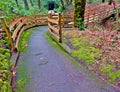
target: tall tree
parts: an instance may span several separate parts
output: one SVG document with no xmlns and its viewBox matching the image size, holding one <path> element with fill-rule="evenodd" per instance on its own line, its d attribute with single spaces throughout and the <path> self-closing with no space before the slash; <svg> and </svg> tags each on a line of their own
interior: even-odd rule
<svg viewBox="0 0 120 92">
<path fill-rule="evenodd" d="M 110 6 L 112 4 L 112 0 L 110 0 L 109 3 Z"/>
<path fill-rule="evenodd" d="M 104 1 L 106 0 L 102 0 L 102 3 L 106 2 Z"/>
<path fill-rule="evenodd" d="M 77 27 L 79 26 L 79 22 L 80 23 L 84 23 L 84 14 L 85 10 L 86 0 L 74 0 L 74 26 Z M 84 25 L 85 24 L 83 24 L 83 25 Z"/>
<path fill-rule="evenodd" d="M 25 9 L 28 10 L 29 10 L 29 8 L 28 1 L 26 0 L 24 0 Z"/>
<path fill-rule="evenodd" d="M 31 6 L 33 6 L 33 2 L 34 1 L 30 0 Z"/>
<path fill-rule="evenodd" d="M 38 7 L 41 11 L 41 2 L 42 1 L 38 0 Z"/>
</svg>

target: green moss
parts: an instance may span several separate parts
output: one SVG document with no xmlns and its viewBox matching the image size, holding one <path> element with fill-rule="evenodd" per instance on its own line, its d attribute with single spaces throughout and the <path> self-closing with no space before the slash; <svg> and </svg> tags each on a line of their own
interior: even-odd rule
<svg viewBox="0 0 120 92">
<path fill-rule="evenodd" d="M 30 29 L 26 31 L 23 32 L 20 38 L 20 40 L 18 48 L 20 52 L 25 52 L 26 51 L 26 47 L 27 47 L 30 36 L 34 30 L 32 29 L 34 28 Z"/>
<path fill-rule="evenodd" d="M 74 26 L 76 27 L 81 26 L 80 23 L 81 25 L 82 23 L 82 27 L 79 28 L 85 27 L 84 26 L 84 14 L 85 8 L 86 0 L 75 0 L 74 3 Z"/>
<path fill-rule="evenodd" d="M 103 63 L 100 64 L 99 69 L 99 70 L 103 76 L 107 76 L 106 75 L 108 76 L 112 71 L 114 66 L 109 64 L 107 64 L 103 62 Z"/>
<path fill-rule="evenodd" d="M 79 60 L 83 60 L 88 64 L 90 64 L 96 61 L 97 58 L 96 58 L 101 51 L 101 50 L 94 48 L 94 44 L 90 42 L 89 42 L 84 38 L 80 37 L 82 38 L 73 38 L 70 40 L 74 47 L 77 47 L 77 50 L 73 50 L 72 53 L 73 56 L 78 58 Z"/>
<path fill-rule="evenodd" d="M 109 76 L 109 80 L 108 81 L 112 83 L 113 83 L 118 79 L 120 78 L 120 70 L 119 70 L 115 72 L 111 72 L 111 74 Z"/>
<path fill-rule="evenodd" d="M 114 65 L 110 64 L 107 64 L 106 61 L 103 61 L 98 68 L 101 73 L 102 76 L 106 76 L 108 79 L 108 80 L 110 83 L 114 83 L 116 80 L 120 78 L 120 70 L 116 71 L 114 71 Z"/>
<path fill-rule="evenodd" d="M 29 79 L 28 73 L 26 68 L 25 65 L 25 60 L 24 60 L 19 63 L 19 67 L 17 71 L 18 75 L 19 73 L 17 83 L 17 88 L 16 92 L 26 92 L 25 89 L 26 88 L 24 88 L 27 83 Z"/>
<path fill-rule="evenodd" d="M 11 76 L 10 67 L 12 66 L 12 62 L 9 60 L 10 56 L 10 51 L 8 49 L 1 47 L 0 48 L 0 76 L 1 74 L 0 79 L 0 92 L 12 92 L 11 89 L 10 82 Z"/>
</svg>

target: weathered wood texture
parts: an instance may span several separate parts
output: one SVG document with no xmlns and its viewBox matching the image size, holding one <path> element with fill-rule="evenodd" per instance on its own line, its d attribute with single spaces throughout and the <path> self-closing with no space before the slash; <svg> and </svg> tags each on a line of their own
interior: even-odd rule
<svg viewBox="0 0 120 92">
<path fill-rule="evenodd" d="M 62 42 L 62 28 L 61 21 L 62 15 L 60 13 L 56 15 L 49 14 L 48 17 L 48 22 L 49 30 L 50 34 L 54 36 L 59 42 Z"/>
<path fill-rule="evenodd" d="M 23 31 L 29 28 L 40 25 L 47 25 L 47 15 L 45 15 L 41 14 L 43 15 L 38 15 L 28 16 L 17 18 L 12 19 L 12 21 L 9 26 L 8 26 L 4 17 L 2 17 L 0 18 L 2 22 L 3 26 L 4 29 L 7 35 L 9 42 L 10 40 L 11 48 L 12 46 L 13 50 L 17 50 L 18 49 L 18 45 L 21 34 Z"/>
<path fill-rule="evenodd" d="M 58 13 L 60 14 L 53 14 L 55 15 L 49 14 L 48 15 L 46 14 L 37 15 L 35 14 L 32 16 L 28 16 L 17 18 L 19 17 L 12 19 L 12 21 L 9 26 L 7 25 L 6 21 L 3 16 L 2 18 L 1 16 L 0 20 L 1 20 L 5 31 L 7 35 L 8 39 L 10 41 L 11 47 L 14 49 L 12 50 L 16 50 L 17 47 L 18 49 L 19 38 L 22 32 L 27 29 L 35 26 L 43 25 L 47 25 L 49 26 L 49 30 L 52 35 L 58 40 L 60 41 L 58 42 L 62 42 L 62 28 L 65 27 L 73 27 L 74 23 L 73 20 L 74 22 L 74 14 L 62 14 Z M 106 18 L 115 13 L 115 9 L 113 5 L 109 5 L 105 3 L 103 4 L 97 6 L 97 5 L 91 8 L 90 6 L 87 6 L 85 10 L 85 14 L 84 21 L 86 25 L 87 26 L 90 22 L 99 21 L 100 21 Z M 120 5 L 118 2 L 117 6 L 120 7 Z"/>
</svg>

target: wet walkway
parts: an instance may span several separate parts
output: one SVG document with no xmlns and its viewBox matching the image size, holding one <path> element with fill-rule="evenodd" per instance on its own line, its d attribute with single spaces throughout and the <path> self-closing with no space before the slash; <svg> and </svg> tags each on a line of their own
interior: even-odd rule
<svg viewBox="0 0 120 92">
<path fill-rule="evenodd" d="M 94 76 L 90 76 L 90 74 L 85 72 L 83 68 L 78 67 L 71 62 L 71 61 L 49 44 L 48 43 L 44 36 L 45 31 L 46 31 L 49 29 L 45 27 L 42 28 L 38 29 L 35 30 L 30 39 L 30 42 L 28 46 L 28 51 L 24 54 L 22 59 L 26 60 L 25 65 L 26 66 L 29 73 L 30 79 L 26 87 L 26 92 L 117 92 L 119 91 L 115 91 L 115 89 L 107 85 Z"/>
</svg>

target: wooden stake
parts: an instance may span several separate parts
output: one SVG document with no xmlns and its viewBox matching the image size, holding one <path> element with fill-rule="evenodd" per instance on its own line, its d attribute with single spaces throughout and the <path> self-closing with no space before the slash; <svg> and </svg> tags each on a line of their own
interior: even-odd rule
<svg viewBox="0 0 120 92">
<path fill-rule="evenodd" d="M 2 23 L 5 31 L 7 35 L 8 39 L 9 40 L 13 50 L 16 51 L 18 50 L 15 48 L 14 42 L 11 35 L 9 28 L 7 25 L 6 20 L 5 21 L 4 17 L 0 17 Z"/>
</svg>

